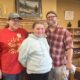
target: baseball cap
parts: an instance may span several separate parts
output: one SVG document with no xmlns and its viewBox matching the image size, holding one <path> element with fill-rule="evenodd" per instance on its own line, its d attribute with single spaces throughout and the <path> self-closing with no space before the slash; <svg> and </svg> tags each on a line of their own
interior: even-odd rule
<svg viewBox="0 0 80 80">
<path fill-rule="evenodd" d="M 13 19 L 17 19 L 22 20 L 21 16 L 17 13 L 10 13 L 8 17 L 8 20 Z"/>
</svg>

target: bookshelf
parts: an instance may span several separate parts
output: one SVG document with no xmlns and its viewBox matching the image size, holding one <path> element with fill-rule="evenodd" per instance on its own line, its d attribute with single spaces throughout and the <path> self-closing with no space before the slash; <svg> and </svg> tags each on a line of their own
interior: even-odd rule
<svg viewBox="0 0 80 80">
<path fill-rule="evenodd" d="M 68 29 L 71 33 L 71 35 L 73 39 L 74 48 L 73 51 L 73 64 L 78 67 L 80 67 L 80 28 L 67 28 L 67 31 Z"/>
</svg>

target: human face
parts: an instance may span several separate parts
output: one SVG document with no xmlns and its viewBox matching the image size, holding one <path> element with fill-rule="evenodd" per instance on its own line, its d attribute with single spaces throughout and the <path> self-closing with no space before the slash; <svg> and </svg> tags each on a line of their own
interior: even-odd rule
<svg viewBox="0 0 80 80">
<path fill-rule="evenodd" d="M 57 16 L 55 14 L 51 13 L 50 12 L 47 16 L 47 21 L 48 25 L 52 27 L 56 27 L 57 25 Z"/>
<path fill-rule="evenodd" d="M 36 24 L 33 30 L 33 33 L 38 37 L 43 37 L 45 33 L 45 28 L 43 24 Z"/>
<path fill-rule="evenodd" d="M 11 19 L 8 21 L 9 27 L 9 29 L 14 30 L 18 29 L 19 27 L 19 19 Z"/>
</svg>

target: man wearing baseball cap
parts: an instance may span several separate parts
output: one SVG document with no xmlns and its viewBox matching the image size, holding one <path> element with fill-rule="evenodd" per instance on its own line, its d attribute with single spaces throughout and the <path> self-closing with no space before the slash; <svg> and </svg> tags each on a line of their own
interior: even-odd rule
<svg viewBox="0 0 80 80">
<path fill-rule="evenodd" d="M 23 40 L 28 36 L 28 32 L 22 28 L 20 27 L 20 23 L 19 23 L 22 19 L 19 14 L 15 13 L 10 13 L 8 17 L 7 28 L 1 29 L 0 32 L 0 78 L 3 78 L 3 80 L 21 80 L 20 77 L 21 77 L 21 73 L 24 71 L 24 67 L 22 67 L 20 63 L 18 61 L 18 56 L 19 52 L 18 54 L 18 49 Z"/>
<path fill-rule="evenodd" d="M 22 20 L 21 16 L 17 13 L 10 13 L 8 17 L 9 21 L 11 19 L 17 19 Z"/>
</svg>

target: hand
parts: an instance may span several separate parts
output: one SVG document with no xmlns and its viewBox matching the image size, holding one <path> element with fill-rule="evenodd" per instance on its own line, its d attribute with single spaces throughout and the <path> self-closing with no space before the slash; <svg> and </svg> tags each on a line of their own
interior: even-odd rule
<svg viewBox="0 0 80 80">
<path fill-rule="evenodd" d="M 63 66 L 62 73 L 63 79 L 68 78 L 69 74 L 69 70 L 66 69 L 66 66 Z"/>
<path fill-rule="evenodd" d="M 72 74 L 75 74 L 76 68 L 76 66 L 72 64 L 70 70 Z"/>
<path fill-rule="evenodd" d="M 66 78 L 69 76 L 69 70 L 65 70 L 63 73 L 63 77 Z"/>
<path fill-rule="evenodd" d="M 0 79 L 2 79 L 2 73 L 0 69 Z"/>
</svg>

